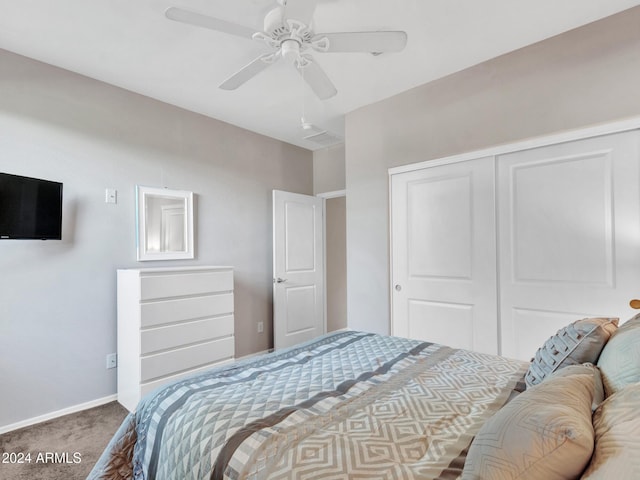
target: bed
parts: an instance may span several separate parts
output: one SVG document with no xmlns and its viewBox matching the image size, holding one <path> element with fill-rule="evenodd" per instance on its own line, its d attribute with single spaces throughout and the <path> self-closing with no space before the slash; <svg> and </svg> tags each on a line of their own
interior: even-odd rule
<svg viewBox="0 0 640 480">
<path fill-rule="evenodd" d="M 495 458 L 494 451 L 503 453 L 504 447 L 492 448 L 490 434 L 487 448 L 483 430 L 503 413 L 511 419 L 510 407 L 520 411 L 519 400 L 527 396 L 525 375 L 531 373 L 531 363 L 426 342 L 362 332 L 346 331 L 326 335 L 306 344 L 239 362 L 170 384 L 144 397 L 134 413 L 129 414 L 88 477 L 93 480 L 152 479 L 416 479 L 497 478 L 491 472 L 495 462 L 482 465 L 483 458 Z M 564 393 L 568 388 L 561 377 L 543 382 Z M 591 430 L 591 405 L 596 399 L 592 392 L 585 402 Z M 572 377 L 596 385 L 582 370 Z M 477 464 L 464 469 L 471 448 Z M 520 460 L 505 459 L 508 467 Z M 578 361 L 571 368 L 585 368 Z M 535 394 L 539 386 L 529 389 Z M 572 392 L 567 403 L 573 403 Z"/>
</svg>

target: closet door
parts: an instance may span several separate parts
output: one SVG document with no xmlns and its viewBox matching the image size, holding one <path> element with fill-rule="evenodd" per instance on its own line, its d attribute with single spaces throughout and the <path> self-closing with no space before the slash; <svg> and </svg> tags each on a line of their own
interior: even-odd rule
<svg viewBox="0 0 640 480">
<path fill-rule="evenodd" d="M 640 287 L 640 212 L 638 132 L 627 132 L 509 154 L 498 157 L 501 353 L 505 356 L 529 360 L 542 343 L 558 329 L 577 319 L 589 316 L 619 316 L 622 322 L 632 315 L 627 302 L 638 295 Z"/>
<path fill-rule="evenodd" d="M 490 353 L 497 353 L 496 247 L 495 238 L 494 161 L 493 157 L 427 168 L 393 175 L 391 179 L 392 307 L 392 334 Z"/>
</svg>

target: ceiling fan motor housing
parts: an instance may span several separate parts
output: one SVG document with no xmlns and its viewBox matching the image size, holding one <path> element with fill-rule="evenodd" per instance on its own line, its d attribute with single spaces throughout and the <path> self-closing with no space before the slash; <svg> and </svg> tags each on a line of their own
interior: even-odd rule
<svg viewBox="0 0 640 480">
<path fill-rule="evenodd" d="M 264 32 L 270 35 L 278 34 L 278 32 L 282 32 L 286 29 L 286 25 L 284 15 L 284 7 L 279 6 L 268 12 L 264 19 Z"/>
<path fill-rule="evenodd" d="M 274 40 L 280 42 L 292 38 L 296 40 L 301 44 L 310 42 L 314 35 L 310 30 L 309 26 L 305 25 L 298 21 L 293 19 L 287 19 L 285 16 L 285 10 L 283 6 L 279 6 L 268 12 L 264 19 L 264 32 Z"/>
</svg>

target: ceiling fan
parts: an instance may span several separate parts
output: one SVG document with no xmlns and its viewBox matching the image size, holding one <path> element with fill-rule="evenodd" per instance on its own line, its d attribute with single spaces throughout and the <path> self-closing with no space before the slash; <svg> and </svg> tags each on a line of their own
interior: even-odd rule
<svg viewBox="0 0 640 480">
<path fill-rule="evenodd" d="M 308 52 L 367 52 L 376 55 L 383 53 L 400 52 L 405 46 L 408 39 L 405 31 L 374 31 L 323 33 L 317 34 L 313 31 L 312 20 L 318 0 L 277 0 L 278 5 L 266 14 L 264 21 L 264 30 L 256 32 L 250 28 L 213 17 L 176 7 L 169 7 L 165 13 L 166 17 L 172 20 L 202 27 L 233 35 L 263 42 L 271 49 L 270 53 L 263 54 L 226 79 L 219 87 L 226 90 L 235 90 L 281 58 L 292 63 L 317 96 L 323 100 L 333 97 L 337 93 L 337 89 L 323 70 Z"/>
</svg>

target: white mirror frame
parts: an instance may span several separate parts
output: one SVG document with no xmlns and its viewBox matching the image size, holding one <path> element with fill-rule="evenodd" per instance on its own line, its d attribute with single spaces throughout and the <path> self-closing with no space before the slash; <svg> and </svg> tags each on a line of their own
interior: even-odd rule
<svg viewBox="0 0 640 480">
<path fill-rule="evenodd" d="M 166 189 L 166 188 L 147 187 L 138 185 L 136 188 L 136 230 L 137 252 L 137 260 L 140 261 L 194 259 L 193 209 L 193 193 L 188 191 Z M 147 241 L 149 224 L 147 214 L 153 203 L 149 201 L 154 198 L 166 198 L 171 199 L 175 198 L 183 203 L 185 209 L 184 214 L 184 227 L 183 244 L 184 248 L 178 251 L 152 251 L 147 248 Z"/>
</svg>

